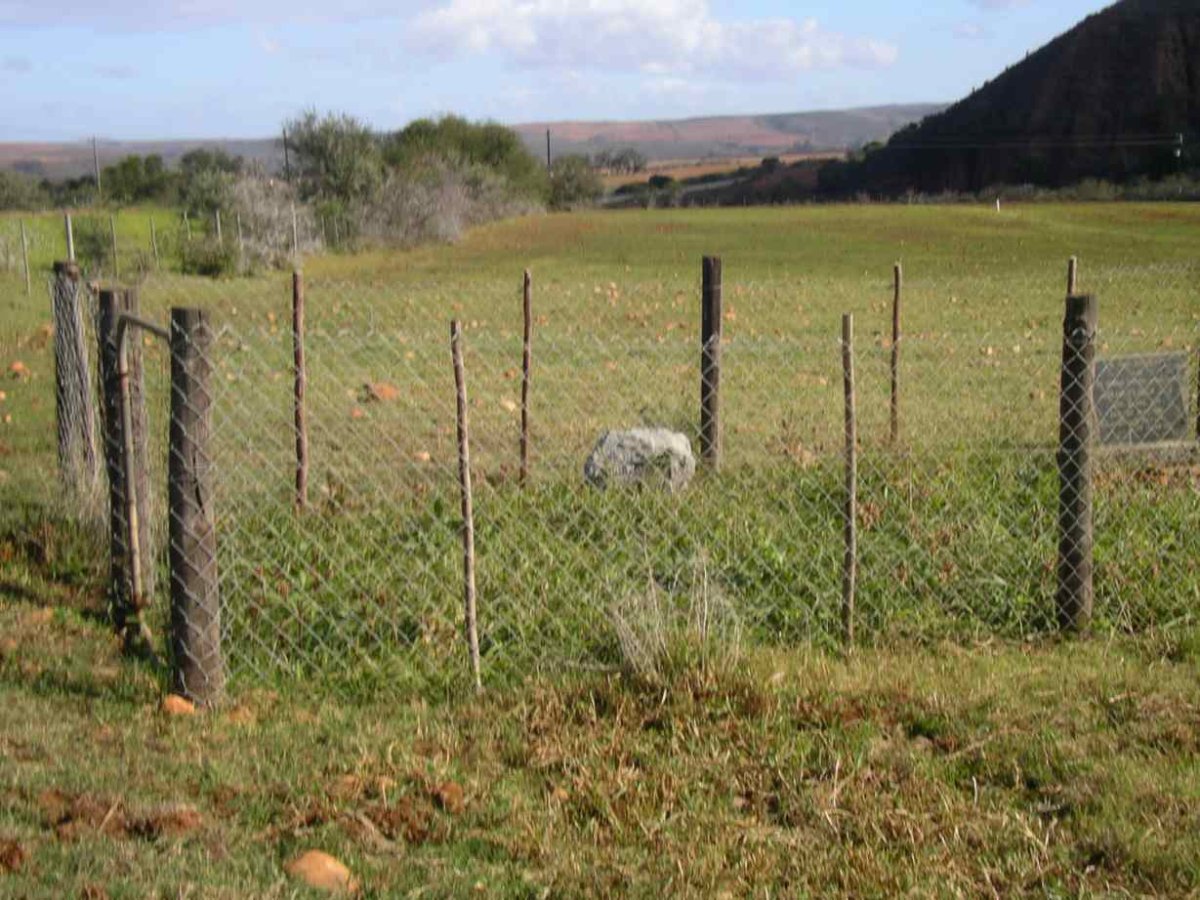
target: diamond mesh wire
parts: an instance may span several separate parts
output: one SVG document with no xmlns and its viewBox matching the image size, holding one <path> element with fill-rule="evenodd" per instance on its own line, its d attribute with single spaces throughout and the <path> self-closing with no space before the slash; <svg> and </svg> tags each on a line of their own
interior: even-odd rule
<svg viewBox="0 0 1200 900">
<path fill-rule="evenodd" d="M 741 639 L 767 645 L 837 644 L 841 631 L 845 485 L 839 306 L 857 313 L 858 569 L 855 621 L 858 641 L 1021 638 L 1055 628 L 1059 550 L 1060 391 L 1064 360 L 1062 289 L 1030 275 L 935 278 L 909 275 L 905 282 L 898 439 L 890 434 L 892 284 L 889 278 L 740 281 L 726 275 L 721 390 L 724 452 L 719 473 L 701 466 L 687 489 L 671 492 L 652 482 L 598 489 L 583 479 L 584 460 L 606 430 L 668 427 L 699 451 L 699 291 L 692 283 L 548 283 L 535 291 L 529 482 L 518 482 L 522 341 L 519 286 L 476 284 L 467 306 L 433 283 L 307 284 L 308 503 L 298 508 L 291 287 L 282 277 L 224 284 L 156 276 L 142 289 L 143 312 L 186 304 L 210 311 L 212 521 L 216 528 L 223 660 L 235 684 L 294 677 L 339 686 L 466 683 L 469 673 L 464 636 L 454 387 L 446 323 L 460 316 L 470 401 L 480 635 L 485 684 L 562 667 L 618 666 L 624 652 L 614 612 L 647 595 L 684 602 L 700 583 L 737 621 Z M 1196 449 L 1199 267 L 1095 268 L 1082 285 L 1100 296 L 1091 449 L 1095 595 L 1091 627 L 1102 632 L 1134 632 L 1194 624 L 1200 592 L 1200 465 Z M 147 395 L 166 409 L 165 359 L 147 366 Z M 168 521 L 160 495 L 154 513 L 160 535 Z M 166 460 L 165 442 L 150 457 Z"/>
</svg>

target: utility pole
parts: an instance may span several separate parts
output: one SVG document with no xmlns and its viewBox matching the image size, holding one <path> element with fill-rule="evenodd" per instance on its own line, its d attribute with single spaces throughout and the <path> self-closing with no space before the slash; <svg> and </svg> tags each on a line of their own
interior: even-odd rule
<svg viewBox="0 0 1200 900">
<path fill-rule="evenodd" d="M 94 168 L 97 198 L 101 196 L 101 171 L 98 156 L 97 139 L 93 136 L 92 143 Z"/>
<path fill-rule="evenodd" d="M 546 129 L 546 163 L 548 171 L 551 167 L 551 134 L 550 129 Z"/>
</svg>

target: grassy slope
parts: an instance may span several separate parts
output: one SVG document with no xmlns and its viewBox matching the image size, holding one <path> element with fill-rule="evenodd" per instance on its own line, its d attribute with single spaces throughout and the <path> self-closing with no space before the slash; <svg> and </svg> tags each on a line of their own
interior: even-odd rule
<svg viewBox="0 0 1200 900">
<path fill-rule="evenodd" d="M 46 515 L 42 490 L 52 428 L 45 302 L 25 300 L 18 273 L 0 274 L 0 364 L 20 356 L 35 372 L 32 381 L 4 380 L 0 435 L 0 842 L 13 838 L 30 857 L 15 875 L 0 875 L 0 893 L 58 896 L 101 885 L 111 897 L 175 894 L 194 884 L 206 895 L 289 894 L 281 866 L 300 847 L 321 846 L 351 861 L 368 894 L 461 895 L 479 883 L 484 894 L 516 896 L 663 893 L 786 895 L 834 890 L 857 893 L 1186 892 L 1200 890 L 1197 653 L 1185 638 L 1077 645 L 869 650 L 847 662 L 813 653 L 753 656 L 740 675 L 711 680 L 683 671 L 665 694 L 605 676 L 511 686 L 476 703 L 404 700 L 363 707 L 255 693 L 239 695 L 238 707 L 206 720 L 169 722 L 156 713 L 157 679 L 118 660 L 99 617 L 98 566 L 70 527 Z M 831 334 L 842 307 L 883 320 L 888 269 L 899 255 L 912 275 L 941 286 L 1018 274 L 1047 291 L 973 307 L 978 327 L 1003 332 L 1036 315 L 1051 323 L 1059 316 L 1064 258 L 1079 253 L 1087 282 L 1124 267 L 1194 260 L 1200 209 L 1124 206 L 1015 208 L 1004 213 L 968 208 L 833 208 L 572 216 L 530 219 L 481 228 L 458 246 L 311 260 L 306 272 L 315 285 L 358 284 L 380 315 L 412 312 L 407 297 L 425 294 L 441 304 L 420 312 L 439 328 L 449 311 L 494 321 L 514 271 L 533 265 L 543 314 L 633 336 L 647 326 L 624 309 L 641 309 L 655 328 L 680 315 L 668 301 L 694 288 L 699 253 L 723 252 L 739 328 L 769 330 L 790 322 Z M 1149 325 L 1184 334 L 1195 327 L 1195 295 L 1182 284 L 1155 308 L 1152 269 L 1141 293 L 1107 305 L 1109 320 L 1126 330 Z M 205 298 L 222 316 L 263 319 L 287 300 L 274 281 L 191 286 L 174 297 Z M 463 785 L 469 804 L 462 815 L 440 811 L 430 793 L 446 779 Z M 912 306 L 912 328 L 937 327 L 947 307 L 930 301 Z M 38 266 L 53 258 L 58 222 L 41 221 Z M 618 281 L 628 307 L 610 310 L 592 287 Z M 875 293 L 857 293 L 866 271 L 879 278 Z M 149 284 L 151 305 L 173 299 Z"/>
</svg>

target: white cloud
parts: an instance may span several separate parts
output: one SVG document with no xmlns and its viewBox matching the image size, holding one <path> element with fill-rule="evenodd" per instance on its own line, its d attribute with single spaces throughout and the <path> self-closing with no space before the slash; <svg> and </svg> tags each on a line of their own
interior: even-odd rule
<svg viewBox="0 0 1200 900">
<path fill-rule="evenodd" d="M 417 16 L 408 36 L 415 47 L 443 55 L 496 52 L 524 67 L 563 67 L 644 72 L 660 79 L 703 73 L 728 77 L 781 79 L 804 71 L 845 66 L 886 68 L 899 57 L 896 47 L 885 41 L 850 36 L 825 30 L 813 19 L 796 20 L 787 18 L 723 21 L 714 16 L 704 0 L 447 0 L 441 5 Z"/>
</svg>

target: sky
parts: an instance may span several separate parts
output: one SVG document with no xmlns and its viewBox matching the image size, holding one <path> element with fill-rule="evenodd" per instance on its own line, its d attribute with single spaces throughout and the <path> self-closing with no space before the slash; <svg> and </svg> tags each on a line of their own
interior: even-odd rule
<svg viewBox="0 0 1200 900">
<path fill-rule="evenodd" d="M 882 0 L 285 0 L 0 0 L 0 141 L 248 137 L 273 136 L 285 120 L 309 108 L 351 113 L 380 129 L 394 129 L 417 117 L 451 112 L 509 123 L 564 120 L 680 118 L 701 115 L 771 113 L 958 99 L 1107 3 L 1100 0 L 925 0 L 921 5 Z"/>
</svg>

